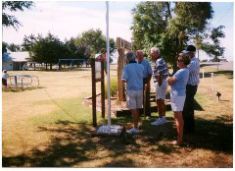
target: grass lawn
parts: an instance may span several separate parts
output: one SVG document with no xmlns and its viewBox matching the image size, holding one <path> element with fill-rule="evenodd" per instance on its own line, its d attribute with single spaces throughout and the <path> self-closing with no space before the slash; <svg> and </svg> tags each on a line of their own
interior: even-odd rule
<svg viewBox="0 0 235 171">
<path fill-rule="evenodd" d="M 156 127 L 150 125 L 150 122 L 158 116 L 157 113 L 152 113 L 153 117 L 149 120 L 145 120 L 142 116 L 142 132 L 138 135 L 134 137 L 123 133 L 120 137 L 100 137 L 93 134 L 95 130 L 92 126 L 91 107 L 83 103 L 83 98 L 91 95 L 91 71 L 87 69 L 62 72 L 29 71 L 15 72 L 9 72 L 10 74 L 21 73 L 25 73 L 39 76 L 41 88 L 15 92 L 9 91 L 3 92 L 2 137 L 2 159 L 3 167 L 145 167 L 224 167 L 229 168 L 233 167 L 233 97 L 233 73 L 218 71 L 208 67 L 204 67 L 205 72 L 214 72 L 216 77 L 212 80 L 207 73 L 205 78 L 201 80 L 196 99 L 197 103 L 196 118 L 196 133 L 187 138 L 185 145 L 181 147 L 171 145 L 171 141 L 175 139 L 176 133 L 172 111 L 167 112 L 167 116 L 169 123 Z M 131 125 L 131 117 L 120 117 L 111 119 L 113 123 L 120 124 L 127 127 Z M 217 102 L 216 93 L 218 91 L 222 93 L 221 100 Z M 102 120 L 98 112 L 98 124 L 106 123 L 106 120 Z M 115 76 L 116 72 L 113 67 L 111 75 Z"/>
</svg>

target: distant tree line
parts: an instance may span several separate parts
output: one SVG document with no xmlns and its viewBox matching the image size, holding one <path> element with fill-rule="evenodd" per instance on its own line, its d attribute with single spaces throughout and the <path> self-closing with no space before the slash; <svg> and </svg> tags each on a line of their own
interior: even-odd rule
<svg viewBox="0 0 235 171">
<path fill-rule="evenodd" d="M 106 48 L 106 41 L 105 37 L 99 29 L 95 30 L 91 29 L 82 33 L 81 35 L 76 38 L 72 38 L 63 42 L 58 38 L 50 33 L 45 37 L 43 37 L 40 35 L 34 36 L 36 35 L 25 36 L 24 38 L 23 45 L 24 49 L 30 52 L 31 60 L 40 63 L 46 63 L 46 69 L 48 64 L 50 65 L 50 69 L 52 69 L 52 65 L 58 64 L 59 59 L 88 59 L 92 57 L 97 53 L 99 53 L 102 48 Z M 110 51 L 113 52 L 115 44 L 113 39 L 110 39 Z"/>
<path fill-rule="evenodd" d="M 58 38 L 50 33 L 49 33 L 44 37 L 41 35 L 33 35 L 25 36 L 22 45 L 11 44 L 9 45 L 5 42 L 3 42 L 2 50 L 4 53 L 8 49 L 13 52 L 18 51 L 29 51 L 30 55 L 32 61 L 46 64 L 46 70 L 49 65 L 51 70 L 54 64 L 58 64 L 59 59 L 88 59 L 95 56 L 95 54 L 100 52 L 101 49 L 106 48 L 106 39 L 101 30 L 98 29 L 96 30 L 91 29 L 82 33 L 81 35 L 76 38 L 72 38 L 69 40 L 62 41 Z M 110 39 L 110 52 L 112 53 L 114 49 L 115 43 L 113 39 Z"/>
</svg>

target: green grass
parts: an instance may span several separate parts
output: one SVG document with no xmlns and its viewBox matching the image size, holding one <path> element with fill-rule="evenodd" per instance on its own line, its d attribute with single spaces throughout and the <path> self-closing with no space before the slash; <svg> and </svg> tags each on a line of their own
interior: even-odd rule
<svg viewBox="0 0 235 171">
<path fill-rule="evenodd" d="M 111 96 L 115 96 L 117 93 L 117 79 L 113 77 L 110 79 L 110 94 Z M 107 84 L 105 84 L 105 97 L 107 97 Z"/>
<path fill-rule="evenodd" d="M 46 101 L 42 101 L 36 104 L 41 104 L 41 105 L 49 103 L 54 103 L 58 109 L 50 113 L 36 116 L 29 119 L 29 120 L 32 124 L 37 125 L 54 124 L 60 121 L 66 121 L 75 123 L 88 124 L 92 124 L 92 109 L 86 104 L 82 104 L 82 98 L 75 98 L 71 99 L 65 99 Z M 100 112 L 97 112 L 97 121 L 99 122 L 103 122 Z"/>
</svg>

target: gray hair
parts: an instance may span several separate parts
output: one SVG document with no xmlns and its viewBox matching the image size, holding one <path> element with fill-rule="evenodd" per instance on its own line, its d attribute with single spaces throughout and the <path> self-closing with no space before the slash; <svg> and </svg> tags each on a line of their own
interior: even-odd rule
<svg viewBox="0 0 235 171">
<path fill-rule="evenodd" d="M 127 62 L 129 63 L 131 61 L 135 60 L 136 55 L 135 54 L 134 52 L 128 52 L 126 55 Z"/>
<path fill-rule="evenodd" d="M 149 50 L 152 52 L 158 52 L 160 55 L 160 49 L 156 47 L 153 47 Z"/>
</svg>

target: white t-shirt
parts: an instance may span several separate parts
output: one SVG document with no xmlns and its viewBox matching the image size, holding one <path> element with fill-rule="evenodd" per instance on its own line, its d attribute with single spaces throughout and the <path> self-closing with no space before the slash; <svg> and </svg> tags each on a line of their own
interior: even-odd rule
<svg viewBox="0 0 235 171">
<path fill-rule="evenodd" d="M 6 73 L 2 73 L 2 77 L 3 79 L 7 79 L 8 78 L 8 74 Z"/>
</svg>

